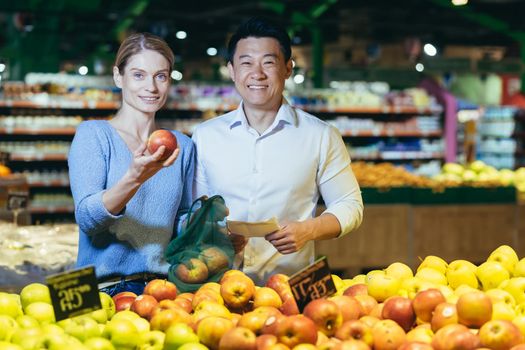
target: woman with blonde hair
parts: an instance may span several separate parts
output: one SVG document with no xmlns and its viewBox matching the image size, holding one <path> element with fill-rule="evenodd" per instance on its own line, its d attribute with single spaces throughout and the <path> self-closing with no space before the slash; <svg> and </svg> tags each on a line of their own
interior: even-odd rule
<svg viewBox="0 0 525 350">
<path fill-rule="evenodd" d="M 172 51 L 164 40 L 151 34 L 140 33 L 131 35 L 122 42 L 117 54 L 113 74 L 116 86 L 122 89 L 122 105 L 111 120 L 88 120 L 80 124 L 72 143 L 68 159 L 71 187 L 75 204 L 75 214 L 80 232 L 77 266 L 94 265 L 101 290 L 113 295 L 125 290 L 141 294 L 146 283 L 153 278 L 166 278 L 168 265 L 164 258 L 164 251 L 171 239 L 176 236 L 178 224 L 181 216 L 191 205 L 195 153 L 191 139 L 177 131 L 171 131 L 177 140 L 178 148 L 166 160 L 161 160 L 166 149 L 163 145 L 153 154 L 148 153 L 146 144 L 149 136 L 156 129 L 155 114 L 165 103 L 167 99 L 174 56 Z"/>
</svg>

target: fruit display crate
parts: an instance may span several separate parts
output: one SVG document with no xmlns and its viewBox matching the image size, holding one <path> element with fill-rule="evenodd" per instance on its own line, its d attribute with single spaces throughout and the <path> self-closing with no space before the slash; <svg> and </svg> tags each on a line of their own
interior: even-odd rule
<svg viewBox="0 0 525 350">
<path fill-rule="evenodd" d="M 489 204 L 516 203 L 517 196 L 515 187 L 468 187 L 433 188 L 419 188 L 403 187 L 381 188 L 365 187 L 361 188 L 363 200 L 365 204 L 406 204 L 421 205 L 444 204 Z"/>
</svg>

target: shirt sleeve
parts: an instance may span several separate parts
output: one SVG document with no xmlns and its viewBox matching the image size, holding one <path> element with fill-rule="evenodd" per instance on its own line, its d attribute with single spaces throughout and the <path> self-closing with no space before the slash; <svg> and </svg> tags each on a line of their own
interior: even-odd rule
<svg viewBox="0 0 525 350">
<path fill-rule="evenodd" d="M 192 138 L 194 142 L 196 150 L 196 163 L 194 180 L 193 187 L 193 200 L 194 200 L 204 195 L 210 196 L 208 182 L 203 164 L 203 160 L 202 153 L 203 155 L 202 145 L 199 135 L 198 127 L 193 134 Z"/>
<path fill-rule="evenodd" d="M 75 217 L 81 231 L 89 235 L 94 235 L 106 229 L 123 215 L 125 209 L 118 215 L 113 215 L 107 210 L 102 201 L 102 195 L 106 189 L 107 171 L 108 171 L 106 161 L 108 151 L 107 144 L 105 148 L 99 136 L 90 123 L 81 123 L 77 129 L 68 156 L 69 175 L 71 188 L 75 206 Z"/>
<path fill-rule="evenodd" d="M 340 236 L 344 235 L 358 228 L 362 222 L 363 214 L 363 203 L 360 188 L 351 167 L 348 152 L 340 134 L 334 127 L 329 126 L 326 130 L 321 147 L 320 159 L 321 159 L 318 175 L 319 183 L 319 190 L 327 208 L 324 212 L 333 214 L 339 221 L 341 228 Z"/>
<path fill-rule="evenodd" d="M 177 214 L 176 221 L 174 226 L 177 234 L 181 232 L 182 226 L 185 221 L 187 217 L 187 214 L 192 204 L 193 200 L 193 186 L 195 170 L 196 156 L 194 143 L 190 141 L 189 146 L 185 151 L 184 157 L 186 158 L 185 161 L 184 180 L 183 191 L 179 208 Z"/>
</svg>

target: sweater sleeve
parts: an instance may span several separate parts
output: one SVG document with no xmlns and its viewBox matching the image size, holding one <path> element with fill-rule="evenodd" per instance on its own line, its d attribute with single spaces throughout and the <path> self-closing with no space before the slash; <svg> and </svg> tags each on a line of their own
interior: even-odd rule
<svg viewBox="0 0 525 350">
<path fill-rule="evenodd" d="M 70 183 L 75 206 L 75 217 L 81 231 L 91 236 L 96 234 L 106 229 L 113 223 L 121 217 L 124 211 L 118 215 L 111 214 L 105 207 L 102 201 L 102 196 L 106 188 L 108 167 L 106 162 L 109 155 L 109 142 L 106 137 L 102 134 L 93 122 L 84 122 L 79 125 L 75 134 L 69 153 L 68 160 Z"/>
<path fill-rule="evenodd" d="M 178 210 L 175 224 L 174 226 L 176 230 L 175 236 L 181 231 L 182 225 L 186 219 L 189 210 L 192 204 L 193 190 L 193 182 L 195 170 L 195 157 L 196 159 L 195 147 L 193 141 L 189 140 L 188 145 L 184 150 L 184 155 L 183 153 L 185 167 L 183 177 L 183 190 L 180 204 Z"/>
</svg>

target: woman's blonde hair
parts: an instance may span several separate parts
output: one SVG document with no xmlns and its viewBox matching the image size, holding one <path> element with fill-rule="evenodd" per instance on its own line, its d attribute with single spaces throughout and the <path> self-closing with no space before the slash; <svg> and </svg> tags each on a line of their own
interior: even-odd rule
<svg viewBox="0 0 525 350">
<path fill-rule="evenodd" d="M 129 58 L 139 53 L 144 50 L 151 50 L 157 52 L 166 58 L 169 64 L 169 69 L 173 68 L 174 58 L 174 53 L 165 41 L 159 37 L 149 33 L 136 33 L 127 37 L 121 44 L 116 56 L 115 65 L 118 69 L 120 74 L 123 74 L 125 68 L 128 62 Z"/>
</svg>

